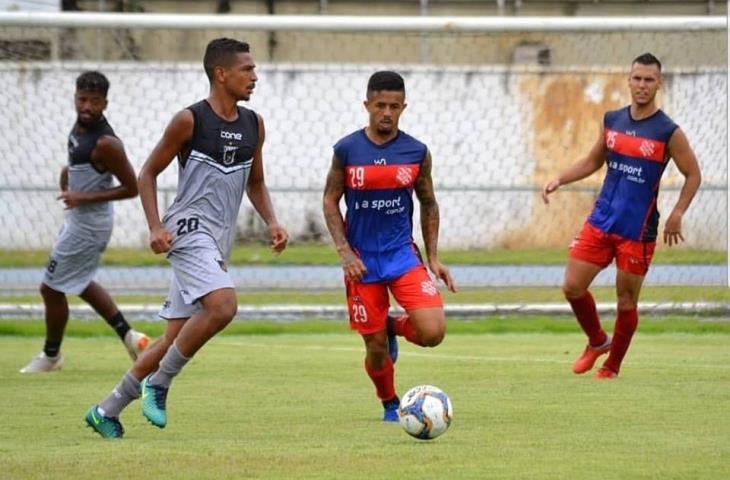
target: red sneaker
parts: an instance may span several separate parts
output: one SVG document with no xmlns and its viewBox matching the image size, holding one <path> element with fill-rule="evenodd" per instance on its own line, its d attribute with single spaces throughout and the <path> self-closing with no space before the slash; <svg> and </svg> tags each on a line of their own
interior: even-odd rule
<svg viewBox="0 0 730 480">
<path fill-rule="evenodd" d="M 572 371 L 576 374 L 582 374 L 592 369 L 598 357 L 606 353 L 610 350 L 611 342 L 611 338 L 607 337 L 605 343 L 597 347 L 592 347 L 589 343 L 579 358 L 575 360 Z"/>
<path fill-rule="evenodd" d="M 617 378 L 618 374 L 612 370 L 606 367 L 602 367 L 594 374 L 594 379 L 599 380 L 612 380 Z"/>
</svg>

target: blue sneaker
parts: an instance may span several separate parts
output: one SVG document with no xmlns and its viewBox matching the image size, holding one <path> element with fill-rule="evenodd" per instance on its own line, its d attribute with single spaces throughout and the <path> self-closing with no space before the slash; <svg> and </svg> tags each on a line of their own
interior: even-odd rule
<svg viewBox="0 0 730 480">
<path fill-rule="evenodd" d="M 391 401 L 383 402 L 384 411 L 383 422 L 398 422 L 399 420 L 398 410 L 400 405 L 400 399 L 396 396 Z"/>
<path fill-rule="evenodd" d="M 394 324 L 395 318 L 389 315 L 386 322 L 387 327 L 388 343 L 388 352 L 393 364 L 395 364 L 397 360 L 398 356 L 398 343 L 397 336 L 394 329 Z"/>
<path fill-rule="evenodd" d="M 118 418 L 107 417 L 100 414 L 97 409 L 98 405 L 93 405 L 87 412 L 85 418 L 87 425 L 104 438 L 112 439 L 123 438 L 124 430 Z"/>
<path fill-rule="evenodd" d="M 146 376 L 141 383 L 141 396 L 142 412 L 145 418 L 152 424 L 160 428 L 164 428 L 167 422 L 166 409 L 166 399 L 168 392 L 168 388 L 149 384 L 149 380 L 150 376 Z"/>
</svg>

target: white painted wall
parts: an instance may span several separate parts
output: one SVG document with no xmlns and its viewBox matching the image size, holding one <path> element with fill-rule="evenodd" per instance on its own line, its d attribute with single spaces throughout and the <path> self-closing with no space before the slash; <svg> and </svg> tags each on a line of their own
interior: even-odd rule
<svg viewBox="0 0 730 480">
<path fill-rule="evenodd" d="M 539 243 L 546 220 L 562 235 L 552 235 L 547 243 L 562 245 L 579 229 L 590 206 L 569 215 L 560 214 L 580 196 L 585 201 L 586 194 L 564 192 L 549 210 L 530 189 L 540 184 L 544 169 L 552 170 L 552 159 L 541 158 L 546 150 L 572 156 L 594 141 L 594 135 L 553 134 L 548 141 L 535 133 L 536 107 L 545 102 L 546 87 L 558 80 L 558 73 L 511 71 L 501 68 L 451 68 L 397 67 L 406 79 L 408 106 L 400 126 L 429 145 L 434 156 L 434 179 L 441 208 L 441 246 L 451 248 L 461 247 L 492 248 L 510 246 L 515 234 L 523 239 L 519 248 Z M 259 83 L 249 106 L 263 115 L 268 132 L 264 153 L 267 178 L 280 219 L 295 238 L 306 236 L 311 222 L 322 232 L 326 231 L 321 216 L 321 192 L 332 155 L 331 146 L 341 137 L 366 124 L 367 118 L 362 103 L 368 76 L 382 66 L 366 65 L 313 66 L 259 65 Z M 88 66 L 73 64 L 36 66 L 25 64 L 5 64 L 0 66 L 0 249 L 50 248 L 64 217 L 62 206 L 55 200 L 58 173 L 66 161 L 66 136 L 75 118 L 72 101 L 75 77 Z M 661 104 L 686 132 L 703 167 L 704 187 L 684 220 L 688 247 L 724 250 L 727 244 L 727 72 L 669 73 Z M 139 170 L 173 113 L 207 95 L 207 81 L 199 65 L 107 64 L 98 66 L 110 79 L 108 118 L 123 141 L 135 169 Z M 138 199 L 116 203 L 116 223 L 111 245 L 137 247 L 147 245 L 147 229 Z M 627 102 L 627 96 L 605 99 L 601 90 L 590 85 L 615 78 L 615 72 L 593 72 L 585 75 L 575 72 L 586 85 L 581 92 L 550 100 L 578 109 L 600 101 Z M 679 192 L 665 189 L 660 195 L 660 211 L 668 214 Z M 175 189 L 176 170 L 173 166 L 160 177 L 160 188 Z M 682 182 L 675 169 L 669 169 L 663 185 L 677 188 Z M 252 209 L 246 202 L 241 210 L 240 229 L 244 229 Z M 172 194 L 161 197 L 161 206 L 172 201 Z M 555 158 L 555 172 L 567 160 Z M 588 187 L 601 182 L 596 180 L 581 184 Z M 596 130 L 602 118 L 595 114 Z M 569 125 L 564 132 L 579 131 Z"/>
</svg>

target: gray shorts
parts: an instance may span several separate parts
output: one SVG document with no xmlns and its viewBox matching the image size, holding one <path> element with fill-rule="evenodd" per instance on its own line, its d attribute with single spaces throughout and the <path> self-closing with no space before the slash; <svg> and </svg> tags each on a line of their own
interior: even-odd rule
<svg viewBox="0 0 730 480">
<path fill-rule="evenodd" d="M 169 293 L 158 315 L 165 319 L 188 318 L 201 309 L 200 299 L 210 292 L 224 288 L 234 288 L 234 284 L 227 270 L 226 264 L 214 240 L 206 234 L 198 234 L 187 240 L 184 245 L 177 246 L 168 255 L 173 271 Z"/>
<path fill-rule="evenodd" d="M 83 292 L 91 282 L 99 266 L 101 256 L 109 241 L 112 230 L 96 232 L 81 232 L 72 229 L 64 224 L 52 250 L 44 276 L 43 283 L 54 290 L 68 294 L 73 294 L 77 295 Z"/>
</svg>

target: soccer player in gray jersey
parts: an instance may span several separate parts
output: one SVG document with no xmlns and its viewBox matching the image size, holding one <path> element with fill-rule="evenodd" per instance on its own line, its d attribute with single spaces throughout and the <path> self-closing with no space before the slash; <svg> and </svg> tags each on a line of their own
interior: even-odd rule
<svg viewBox="0 0 730 480">
<path fill-rule="evenodd" d="M 63 363 L 60 347 L 69 315 L 66 294 L 78 295 L 93 307 L 118 334 L 133 361 L 150 342 L 147 336 L 132 329 L 104 288 L 93 280 L 102 254 L 110 238 L 113 225 L 113 212 L 112 201 L 135 197 L 138 192 L 135 176 L 122 144 L 103 115 L 107 104 L 108 80 L 100 72 L 90 71 L 82 74 L 76 79 L 75 105 L 77 119 L 68 137 L 69 164 L 62 169 L 60 180 L 61 195 L 57 197 L 65 203 L 67 212 L 63 227 L 54 245 L 40 290 L 45 306 L 46 337 L 43 351 L 19 372 L 24 373 L 48 372 L 60 369 Z M 120 186 L 112 187 L 113 176 L 119 181 Z"/>
<path fill-rule="evenodd" d="M 244 191 L 268 227 L 274 253 L 280 253 L 287 246 L 288 234 L 278 223 L 264 179 L 262 148 L 265 134 L 262 118 L 252 111 L 237 105 L 238 100 L 249 100 L 257 80 L 255 65 L 247 44 L 233 39 L 221 38 L 209 42 L 203 63 L 210 83 L 210 92 L 208 98 L 189 107 L 175 115 L 143 167 L 139 176 L 140 194 L 150 230 L 150 246 L 155 253 L 166 253 L 174 271 L 170 291 L 159 315 L 168 321 L 165 334 L 140 356 L 108 397 L 88 410 L 86 417 L 87 424 L 105 438 L 120 438 L 124 432 L 118 417 L 124 408 L 141 395 L 143 415 L 155 426 L 163 429 L 167 424 L 166 398 L 172 380 L 199 349 L 232 320 L 237 310 L 237 301 L 233 283 L 226 266 L 235 234 L 236 219 Z M 161 221 L 157 210 L 156 178 L 171 162 L 176 155 L 179 163 L 179 179 L 177 196 Z"/>
</svg>

